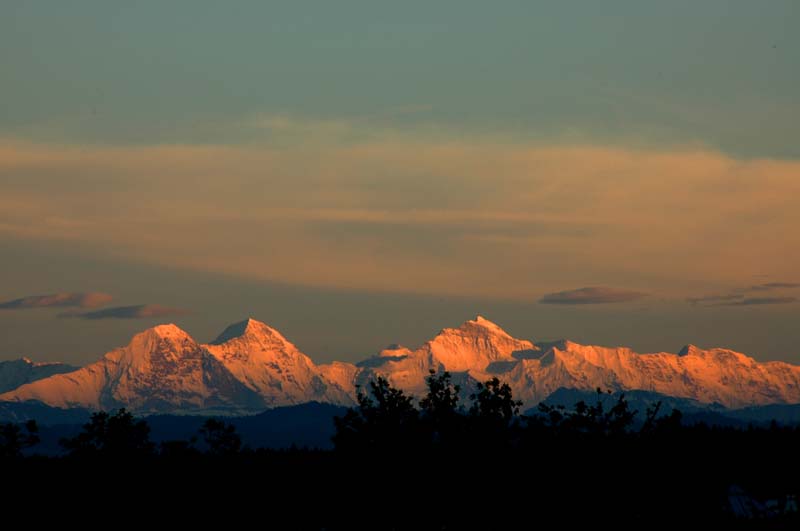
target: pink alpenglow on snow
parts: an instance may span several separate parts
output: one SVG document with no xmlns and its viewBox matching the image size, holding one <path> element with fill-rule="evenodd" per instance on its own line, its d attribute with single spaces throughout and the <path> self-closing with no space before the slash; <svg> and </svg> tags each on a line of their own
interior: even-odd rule
<svg viewBox="0 0 800 531">
<path fill-rule="evenodd" d="M 315 401 L 346 405 L 353 404 L 358 386 L 364 387 L 379 374 L 416 397 L 424 393 L 430 371 L 450 371 L 464 391 L 494 376 L 509 384 L 525 407 L 532 407 L 560 388 L 593 391 L 597 389 L 653 391 L 664 395 L 735 408 L 753 405 L 800 403 L 800 367 L 782 362 L 758 362 L 746 355 L 723 348 L 703 349 L 689 345 L 676 354 L 667 352 L 640 354 L 627 348 L 584 345 L 566 340 L 544 343 L 514 338 L 488 319 L 479 316 L 455 328 L 447 328 L 415 350 L 394 345 L 357 364 L 339 362 L 317 365 L 275 329 L 252 318 L 229 326 L 210 344 L 200 344 L 175 325 L 159 325 L 136 335 L 127 346 L 110 351 L 101 360 L 71 372 L 44 377 L 0 395 L 0 401 L 39 401 L 51 406 L 102 409 L 124 406 L 138 412 L 256 412 L 265 408 Z"/>
</svg>

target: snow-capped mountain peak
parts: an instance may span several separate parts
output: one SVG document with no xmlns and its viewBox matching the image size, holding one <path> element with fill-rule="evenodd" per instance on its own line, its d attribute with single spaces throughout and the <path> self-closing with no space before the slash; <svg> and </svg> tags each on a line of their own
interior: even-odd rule
<svg viewBox="0 0 800 531">
<path fill-rule="evenodd" d="M 475 327 L 480 327 L 485 329 L 490 332 L 505 336 L 510 337 L 500 326 L 481 315 L 477 315 L 475 319 L 469 320 L 462 324 L 460 328 L 463 329 L 467 329 Z"/>
<path fill-rule="evenodd" d="M 530 408 L 560 388 L 592 391 L 597 388 L 619 390 L 643 390 L 704 403 L 738 407 L 778 403 L 800 403 L 800 367 L 780 362 L 761 363 L 741 353 L 722 348 L 704 349 L 688 344 L 678 354 L 663 352 L 640 355 L 628 348 L 585 345 L 566 340 L 535 343 L 512 337 L 496 324 L 479 315 L 455 328 L 447 328 L 415 350 L 394 344 L 358 364 L 337 362 L 319 366 L 274 328 L 251 318 L 229 326 L 210 345 L 197 344 L 188 334 L 173 324 L 156 326 L 134 336 L 128 345 L 109 352 L 100 361 L 66 374 L 58 374 L 26 384 L 0 396 L 0 400 L 18 401 L 37 400 L 56 407 L 80 406 L 106 409 L 123 406 L 139 412 L 204 411 L 214 407 L 238 412 L 312 401 L 352 404 L 358 386 L 365 390 L 377 374 L 387 377 L 393 385 L 419 397 L 425 392 L 428 373 L 448 370 L 463 390 L 494 375 L 511 386 L 515 396 Z M 33 365 L 21 359 L 14 363 L 14 370 Z"/>
<path fill-rule="evenodd" d="M 280 342 L 289 343 L 283 335 L 275 329 L 260 321 L 250 318 L 244 320 L 233 324 L 227 327 L 210 345 L 220 345 L 230 341 L 242 338 L 272 338 Z"/>
<path fill-rule="evenodd" d="M 497 361 L 514 361 L 514 352 L 539 350 L 532 342 L 513 338 L 499 326 L 481 316 L 477 316 L 474 320 L 467 321 L 458 328 L 445 328 L 433 339 L 428 342 L 420 349 L 442 363 L 447 370 L 454 371 L 484 370 L 490 364 Z"/>
<path fill-rule="evenodd" d="M 682 357 L 685 356 L 696 355 L 700 353 L 700 348 L 692 344 L 687 344 L 679 351 L 677 355 Z"/>
<path fill-rule="evenodd" d="M 249 389 L 263 397 L 267 404 L 281 405 L 300 403 L 313 400 L 343 403 L 349 403 L 349 395 L 333 382 L 329 381 L 307 356 L 275 329 L 260 321 L 253 319 L 247 319 L 229 326 L 210 344 L 203 347 L 219 361 L 241 382 Z"/>
<path fill-rule="evenodd" d="M 137 351 L 149 351 L 153 349 L 155 345 L 163 342 L 175 344 L 192 343 L 196 343 L 189 334 L 174 324 L 162 324 L 147 329 L 135 335 L 128 344 L 127 348 Z"/>
<path fill-rule="evenodd" d="M 132 409 L 146 411 L 169 405 L 174 409 L 202 407 L 207 394 L 203 378 L 203 356 L 200 348 L 188 334 L 173 324 L 154 326 L 135 335 L 126 346 L 112 350 L 100 360 L 71 373 L 61 374 L 22 386 L 2 398 L 17 400 L 38 400 L 57 407 L 69 407 L 110 408 L 123 405 Z"/>
<path fill-rule="evenodd" d="M 296 346 L 284 337 L 280 332 L 263 322 L 250 318 L 229 326 L 212 342 L 204 346 L 211 354 L 222 360 L 257 360 L 271 362 L 277 359 L 300 358 L 311 364 L 310 359 L 299 351 Z"/>
<path fill-rule="evenodd" d="M 158 335 L 165 337 L 187 337 L 190 335 L 179 327 L 173 323 L 167 323 L 163 324 L 157 325 L 146 330 L 152 333 Z"/>
</svg>

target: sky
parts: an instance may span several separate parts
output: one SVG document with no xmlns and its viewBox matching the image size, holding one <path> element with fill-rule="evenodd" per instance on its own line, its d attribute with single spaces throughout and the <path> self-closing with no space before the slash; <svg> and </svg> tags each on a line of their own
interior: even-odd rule
<svg viewBox="0 0 800 531">
<path fill-rule="evenodd" d="M 156 323 L 175 322 L 200 341 L 210 341 L 230 323 L 252 316 L 278 328 L 316 361 L 364 359 L 391 342 L 417 346 L 438 332 L 481 313 L 520 338 L 629 346 L 641 351 L 677 351 L 686 343 L 733 348 L 757 358 L 800 362 L 800 85 L 800 8 L 794 0 L 763 3 L 728 0 L 655 2 L 419 1 L 394 2 L 250 1 L 32 2 L 6 0 L 0 7 L 0 358 L 28 357 L 86 363 Z"/>
</svg>

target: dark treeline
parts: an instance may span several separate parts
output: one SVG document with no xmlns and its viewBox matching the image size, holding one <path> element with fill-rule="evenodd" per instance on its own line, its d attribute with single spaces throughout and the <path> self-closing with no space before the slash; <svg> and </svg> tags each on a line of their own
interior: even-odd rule
<svg viewBox="0 0 800 531">
<path fill-rule="evenodd" d="M 658 404 L 638 415 L 622 397 L 599 392 L 595 403 L 580 402 L 572 407 L 540 405 L 535 414 L 522 415 L 509 387 L 496 379 L 483 383 L 465 404 L 447 372 L 429 376 L 427 394 L 418 402 L 380 377 L 358 396 L 358 404 L 335 420 L 334 451 L 292 448 L 284 450 L 246 448 L 233 426 L 223 420 L 208 419 L 192 439 L 152 443 L 147 422 L 124 411 L 95 413 L 77 436 L 61 440 L 63 457 L 36 456 L 37 424 L 0 424 L 0 466 L 20 489 L 41 489 L 44 482 L 56 494 L 59 486 L 101 499 L 144 484 L 153 500 L 195 494 L 198 487 L 216 503 L 257 503 L 248 510 L 288 511 L 294 523 L 276 528 L 473 528 L 480 524 L 513 528 L 539 527 L 544 522 L 589 521 L 602 524 L 723 521 L 729 526 L 782 528 L 798 525 L 796 515 L 782 515 L 787 499 L 800 493 L 800 428 L 775 425 L 765 428 L 734 429 L 682 423 L 680 411 L 660 415 Z M 742 492 L 771 506 L 756 504 L 751 522 L 733 518 L 730 492 Z"/>
</svg>

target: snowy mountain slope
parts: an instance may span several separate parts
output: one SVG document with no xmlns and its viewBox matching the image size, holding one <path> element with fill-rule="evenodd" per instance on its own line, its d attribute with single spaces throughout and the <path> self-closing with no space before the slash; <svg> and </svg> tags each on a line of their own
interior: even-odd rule
<svg viewBox="0 0 800 531">
<path fill-rule="evenodd" d="M 24 357 L 16 360 L 6 361 L 0 361 L 0 393 L 10 391 L 22 385 L 36 381 L 50 376 L 56 374 L 74 371 L 79 368 L 67 364 L 46 362 L 34 362 Z"/>
<path fill-rule="evenodd" d="M 101 360 L 73 372 L 50 376 L 0 395 L 0 400 L 20 402 L 32 400 L 56 407 L 110 408 L 124 406 L 139 412 L 251 412 L 270 407 L 315 401 L 351 405 L 359 387 L 367 391 L 369 382 L 380 374 L 413 395 L 422 396 L 429 371 L 450 371 L 467 396 L 477 383 L 495 376 L 508 383 L 526 408 L 532 407 L 560 388 L 590 391 L 600 388 L 617 391 L 637 390 L 731 408 L 763 405 L 800 403 L 800 367 L 780 362 L 761 363 L 740 353 L 720 348 L 705 350 L 689 345 L 677 354 L 665 353 L 639 354 L 627 348 L 610 348 L 563 341 L 537 344 L 512 337 L 494 323 L 480 316 L 455 328 L 447 328 L 416 350 L 394 345 L 357 364 L 337 362 L 318 366 L 278 331 L 252 318 L 230 326 L 212 343 L 201 346 L 175 325 L 160 325 L 135 336 L 128 346 L 109 352 Z"/>
<path fill-rule="evenodd" d="M 263 401 L 234 377 L 218 360 L 209 354 L 187 334 L 175 325 L 160 325 L 136 335 L 127 346 L 110 351 L 99 361 L 72 372 L 53 376 L 22 386 L 15 390 L 0 396 L 0 400 L 24 401 L 36 400 L 51 406 L 64 408 L 79 407 L 94 409 L 108 409 L 123 406 L 138 412 L 187 411 L 226 407 L 257 409 L 263 406 Z"/>
<path fill-rule="evenodd" d="M 334 361 L 334 362 L 317 366 L 317 368 L 324 377 L 329 381 L 335 384 L 347 394 L 349 401 L 351 404 L 355 397 L 355 387 L 358 383 L 357 379 L 362 370 L 354 364 L 344 362 Z"/>
<path fill-rule="evenodd" d="M 677 354 L 665 353 L 639 354 L 627 348 L 611 348 L 579 344 L 566 340 L 537 346 L 531 342 L 513 338 L 495 324 L 479 316 L 456 329 L 446 329 L 415 351 L 394 357 L 383 354 L 360 363 L 354 381 L 362 384 L 378 374 L 386 376 L 393 384 L 419 396 L 425 389 L 425 379 L 431 370 L 449 370 L 463 386 L 496 376 L 511 386 L 516 397 L 522 400 L 527 408 L 534 406 L 559 388 L 593 391 L 597 388 L 616 390 L 644 390 L 708 404 L 716 403 L 731 408 L 778 403 L 800 403 L 800 367 L 780 362 L 761 363 L 743 354 L 720 348 L 705 350 L 689 345 Z"/>
<path fill-rule="evenodd" d="M 279 332 L 264 323 L 251 319 L 229 326 L 215 341 L 203 347 L 216 359 L 229 370 L 235 378 L 261 397 L 267 406 L 297 404 L 312 401 L 346 404 L 350 403 L 350 395 L 338 385 L 330 380 L 314 364 L 310 358 L 301 352 Z"/>
<path fill-rule="evenodd" d="M 414 352 L 402 347 L 386 349 L 376 356 L 358 364 L 360 369 L 354 381 L 365 387 L 369 380 L 378 375 L 386 376 L 391 384 L 418 396 L 424 393 L 426 388 L 425 379 L 432 370 L 436 372 L 447 370 L 453 374 L 453 380 L 465 389 L 474 385 L 476 376 L 481 380 L 487 379 L 488 371 L 495 367 L 515 363 L 518 358 L 526 357 L 537 351 L 537 347 L 530 342 L 513 338 L 495 324 L 479 315 L 473 320 L 467 321 L 458 328 L 446 328 Z"/>
<path fill-rule="evenodd" d="M 645 390 L 675 397 L 689 399 L 708 404 L 717 403 L 732 408 L 773 403 L 800 403 L 800 367 L 778 362 L 760 363 L 742 354 L 724 349 L 703 350 L 693 346 L 686 347 L 678 354 L 665 353 L 639 354 L 627 348 L 610 348 L 578 344 L 570 341 L 564 341 L 550 347 L 539 360 L 523 360 L 508 373 L 507 378 L 526 403 L 542 400 L 559 387 L 589 390 L 596 388 L 619 390 Z"/>
</svg>

